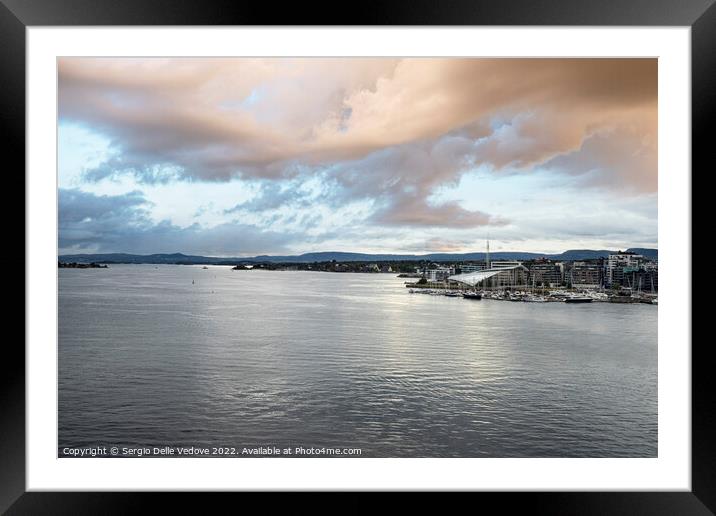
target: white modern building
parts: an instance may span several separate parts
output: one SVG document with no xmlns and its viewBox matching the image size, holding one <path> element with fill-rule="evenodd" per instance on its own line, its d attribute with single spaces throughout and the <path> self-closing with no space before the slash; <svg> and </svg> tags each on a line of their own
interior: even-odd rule
<svg viewBox="0 0 716 516">
<path fill-rule="evenodd" d="M 424 271 L 425 278 L 431 282 L 436 282 L 443 281 L 449 277 L 455 274 L 455 267 L 435 267 Z"/>
<path fill-rule="evenodd" d="M 519 262 L 509 262 L 517 265 L 508 265 L 508 262 L 492 262 L 493 267 L 479 271 L 449 276 L 448 279 L 454 281 L 473 287 L 485 289 L 503 289 L 520 287 L 524 287 L 528 285 L 529 270 Z"/>
<path fill-rule="evenodd" d="M 609 254 L 605 267 L 605 282 L 606 286 L 618 285 L 622 285 L 624 281 L 624 269 L 637 269 L 646 261 L 644 256 L 632 253 L 621 253 Z"/>
</svg>

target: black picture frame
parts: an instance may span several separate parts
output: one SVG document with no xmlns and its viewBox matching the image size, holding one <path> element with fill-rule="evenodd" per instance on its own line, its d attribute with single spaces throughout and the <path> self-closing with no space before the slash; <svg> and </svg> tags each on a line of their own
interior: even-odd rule
<svg viewBox="0 0 716 516">
<path fill-rule="evenodd" d="M 380 1 L 352 4 L 347 12 L 338 4 L 282 2 L 280 6 L 263 2 L 249 4 L 228 0 L 122 0 L 0 0 L 0 127 L 6 157 L 14 158 L 5 171 L 18 182 L 14 197 L 26 188 L 19 170 L 25 170 L 25 30 L 27 26 L 148 25 L 416 25 L 691 26 L 692 76 L 692 169 L 714 164 L 716 146 L 708 140 L 707 125 L 716 118 L 716 7 L 713 0 L 508 0 L 504 1 L 446 0 Z M 527 506 L 531 512 L 555 514 L 711 514 L 716 512 L 716 473 L 714 381 L 708 358 L 709 339 L 672 344 L 691 346 L 692 366 L 692 488 L 691 492 L 483 493 L 479 496 L 499 503 L 501 511 Z M 2 352 L 0 384 L 0 511 L 9 514 L 102 514 L 134 512 L 144 506 L 146 496 L 161 496 L 163 502 L 168 496 L 131 493 L 25 493 L 25 350 L 19 339 L 6 338 Z M 17 220 L 17 211 L 4 202 L 5 220 L 12 222 L 19 236 L 12 243 L 14 258 L 5 260 L 6 267 L 17 269 L 17 254 L 24 253 L 25 229 Z M 176 497 L 185 510 L 205 510 L 204 501 L 191 501 L 182 495 Z M 13 297 L 16 311 L 26 306 Z M 23 281 L 33 272 L 25 267 Z M 15 271 L 13 282 L 20 283 L 20 275 Z"/>
</svg>

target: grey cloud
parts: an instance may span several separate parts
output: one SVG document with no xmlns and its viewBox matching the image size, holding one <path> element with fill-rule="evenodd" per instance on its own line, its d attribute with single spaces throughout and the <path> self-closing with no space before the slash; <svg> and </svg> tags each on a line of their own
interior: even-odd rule
<svg viewBox="0 0 716 516">
<path fill-rule="evenodd" d="M 84 221 L 114 224 L 119 222 L 139 224 L 145 220 L 146 214 L 144 207 L 149 204 L 140 191 L 133 191 L 122 195 L 112 196 L 103 195 L 99 196 L 76 189 L 59 189 L 58 194 L 59 211 L 58 215 L 60 228 L 84 223 Z"/>
<path fill-rule="evenodd" d="M 464 136 L 450 135 L 434 141 L 422 141 L 390 148 L 375 152 L 363 159 L 339 164 L 331 169 L 331 177 L 336 187 L 333 203 L 344 203 L 356 199 L 368 198 L 376 200 L 377 210 L 367 222 L 375 224 L 424 227 L 433 226 L 465 228 L 504 223 L 500 218 L 478 211 L 465 210 L 455 201 L 439 204 L 429 201 L 430 197 L 437 187 L 457 183 L 464 172 L 474 165 L 475 159 L 473 153 L 475 141 Z"/>
<path fill-rule="evenodd" d="M 609 211 L 599 211 L 591 208 L 583 210 L 575 209 L 567 217 L 559 214 L 535 214 L 534 218 L 521 220 L 519 224 L 503 228 L 496 233 L 501 241 L 505 242 L 529 235 L 531 239 L 560 240 L 565 242 L 586 241 L 619 242 L 619 244 L 611 247 L 637 247 L 643 244 L 657 242 L 658 222 L 655 217 L 632 208 L 633 201 L 612 205 Z"/>
<path fill-rule="evenodd" d="M 257 195 L 250 200 L 240 203 L 229 209 L 225 210 L 227 214 L 245 211 L 250 212 L 261 212 L 273 210 L 289 206 L 301 208 L 308 207 L 317 200 L 315 196 L 308 192 L 301 190 L 302 180 L 295 181 L 262 181 Z"/>
<path fill-rule="evenodd" d="M 59 245 L 61 253 L 82 252 L 123 252 L 143 254 L 166 252 L 177 252 L 223 256 L 237 256 L 267 253 L 286 253 L 290 243 L 301 239 L 301 235 L 280 233 L 237 222 L 226 223 L 208 228 L 195 224 L 188 227 L 179 227 L 165 220 L 154 225 L 146 210 L 148 203 L 140 192 L 114 196 L 100 196 L 74 189 L 59 189 Z"/>
<path fill-rule="evenodd" d="M 121 155 L 112 157 L 94 167 L 84 170 L 82 174 L 83 180 L 91 183 L 100 181 L 107 178 L 116 179 L 124 175 L 133 175 L 138 182 L 149 184 L 166 184 L 176 180 L 186 179 L 185 170 L 169 163 L 159 164 L 156 163 L 144 164 L 136 160 L 132 162 L 125 157 Z"/>
</svg>

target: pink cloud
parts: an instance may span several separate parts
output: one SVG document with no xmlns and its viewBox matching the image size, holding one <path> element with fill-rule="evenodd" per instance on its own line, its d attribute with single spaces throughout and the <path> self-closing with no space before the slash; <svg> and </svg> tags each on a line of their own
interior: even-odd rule
<svg viewBox="0 0 716 516">
<path fill-rule="evenodd" d="M 483 162 L 498 170 L 509 167 L 528 170 L 564 156 L 560 165 L 570 173 L 586 173 L 586 164 L 598 160 L 600 165 L 589 168 L 591 185 L 628 184 L 635 192 L 656 190 L 657 61 L 653 59 L 444 59 L 331 58 L 271 59 L 226 58 L 178 59 L 62 58 L 59 62 L 59 112 L 62 119 L 82 122 L 111 137 L 117 156 L 88 174 L 96 179 L 110 174 L 133 173 L 141 180 L 154 181 L 158 178 L 226 181 L 233 177 L 279 179 L 292 174 L 296 163 L 319 168 L 338 163 L 335 179 L 347 195 L 372 196 L 383 201 L 384 208 L 375 219 L 413 225 L 447 224 L 457 227 L 489 224 L 495 218 L 481 212 L 469 212 L 456 204 L 432 205 L 426 200 L 438 186 L 459 181 L 461 174 Z M 635 155 L 615 154 L 620 142 L 609 139 L 627 133 L 631 141 L 652 143 L 635 147 Z M 598 152 L 585 144 L 598 134 L 601 148 Z"/>
</svg>

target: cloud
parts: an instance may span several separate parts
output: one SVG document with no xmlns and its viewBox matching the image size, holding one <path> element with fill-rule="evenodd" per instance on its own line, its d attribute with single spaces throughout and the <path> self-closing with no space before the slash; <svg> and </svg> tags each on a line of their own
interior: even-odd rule
<svg viewBox="0 0 716 516">
<path fill-rule="evenodd" d="M 474 241 L 467 240 L 457 241 L 437 237 L 426 240 L 423 247 L 419 251 L 434 253 L 461 253 L 466 247 L 475 245 Z"/>
<path fill-rule="evenodd" d="M 292 181 L 286 181 L 282 183 L 266 181 L 260 182 L 257 194 L 250 199 L 225 210 L 224 213 L 228 214 L 244 212 L 252 213 L 276 210 L 289 207 L 301 209 L 308 208 L 326 196 L 320 192 L 311 191 L 306 185 L 310 178 L 301 177 Z"/>
<path fill-rule="evenodd" d="M 113 224 L 119 221 L 130 224 L 142 224 L 146 219 L 146 212 L 143 208 L 148 204 L 141 191 L 133 191 L 122 195 L 112 196 L 103 195 L 99 196 L 76 189 L 59 189 L 58 193 L 59 211 L 59 227 L 66 227 L 87 222 L 106 222 Z"/>
<path fill-rule="evenodd" d="M 423 199 L 415 198 L 402 198 L 392 203 L 388 208 L 379 211 L 371 218 L 371 222 L 384 225 L 431 226 L 462 228 L 468 228 L 486 225 L 497 222 L 488 215 L 479 211 L 470 211 L 463 208 L 456 202 L 448 202 L 435 206 L 428 205 Z"/>
<path fill-rule="evenodd" d="M 441 137 L 454 131 L 482 128 L 493 118 L 507 117 L 516 123 L 492 131 L 490 141 L 483 144 L 483 151 L 498 168 L 516 160 L 526 166 L 578 148 L 583 139 L 604 125 L 621 124 L 656 110 L 656 59 L 647 59 L 281 59 L 132 59 L 62 58 L 59 63 L 60 118 L 87 122 L 110 136 L 121 156 L 89 173 L 88 178 L 103 177 L 110 170 L 133 173 L 149 182 L 170 176 L 223 182 L 233 177 L 283 178 L 287 164 L 297 161 L 314 165 L 359 159 L 386 147 Z M 525 111 L 534 115 L 520 118 Z"/>
<path fill-rule="evenodd" d="M 297 234 L 284 234 L 237 222 L 228 222 L 208 228 L 195 224 L 183 228 L 166 221 L 155 223 L 149 218 L 146 208 L 148 203 L 141 192 L 137 191 L 122 195 L 96 195 L 75 189 L 59 189 L 59 246 L 61 254 L 83 252 L 122 252 L 144 254 L 181 251 L 190 254 L 204 254 L 218 256 L 245 256 L 266 253 L 286 253 L 290 243 L 301 237 Z"/>
<path fill-rule="evenodd" d="M 63 58 L 59 60 L 59 114 L 62 121 L 81 123 L 110 139 L 107 159 L 84 170 L 83 181 L 94 183 L 129 175 L 138 184 L 161 185 L 176 182 L 227 182 L 234 179 L 260 185 L 255 196 L 222 211 L 226 217 L 250 217 L 244 231 L 260 221 L 280 220 L 319 225 L 317 212 L 306 218 L 314 206 L 328 206 L 334 210 L 360 202 L 372 207 L 361 222 L 369 226 L 463 229 L 509 224 L 509 215 L 466 208 L 461 200 L 437 201 L 436 192 L 459 183 L 462 176 L 479 166 L 493 174 L 532 173 L 544 168 L 563 175 L 579 188 L 605 188 L 630 196 L 656 191 L 657 59 L 614 59 L 294 58 L 184 58 Z M 129 224 L 149 234 L 146 206 L 137 203 L 110 217 L 130 216 Z M 155 225 L 165 238 L 181 243 L 179 235 L 208 234 L 208 228 Z M 256 234 L 267 245 L 281 245 L 266 234 Z M 92 224 L 76 222 L 73 231 L 87 231 Z M 317 178 L 321 183 L 320 192 L 305 186 Z"/>
<path fill-rule="evenodd" d="M 619 128 L 595 133 L 585 140 L 579 148 L 549 160 L 544 166 L 571 175 L 580 177 L 582 186 L 598 186 L 603 188 L 618 189 L 628 193 L 657 192 L 658 178 L 655 172 L 658 166 L 654 135 L 646 135 L 631 128 Z"/>
<path fill-rule="evenodd" d="M 365 222 L 372 224 L 416 226 L 473 227 L 489 224 L 498 220 L 480 211 L 470 211 L 463 208 L 455 201 L 444 203 L 431 202 L 429 198 L 438 186 L 457 183 L 461 175 L 474 164 L 470 153 L 475 143 L 462 136 L 447 135 L 439 139 L 415 142 L 377 151 L 361 159 L 337 163 L 325 172 L 325 181 L 332 186 L 331 200 L 335 204 L 341 204 L 357 199 L 373 199 L 376 210 Z"/>
<path fill-rule="evenodd" d="M 342 112 L 343 91 L 368 87 L 373 80 L 390 70 L 392 61 L 380 59 L 354 61 L 341 59 L 299 60 L 271 59 L 96 59 L 70 58 L 59 60 L 60 118 L 67 120 L 84 121 L 111 137 L 122 159 L 108 164 L 152 182 L 155 169 L 169 168 L 180 177 L 224 181 L 234 177 L 281 177 L 287 162 L 305 152 L 312 128 L 334 112 Z M 100 177 L 107 172 L 101 170 L 87 177 Z"/>
</svg>

